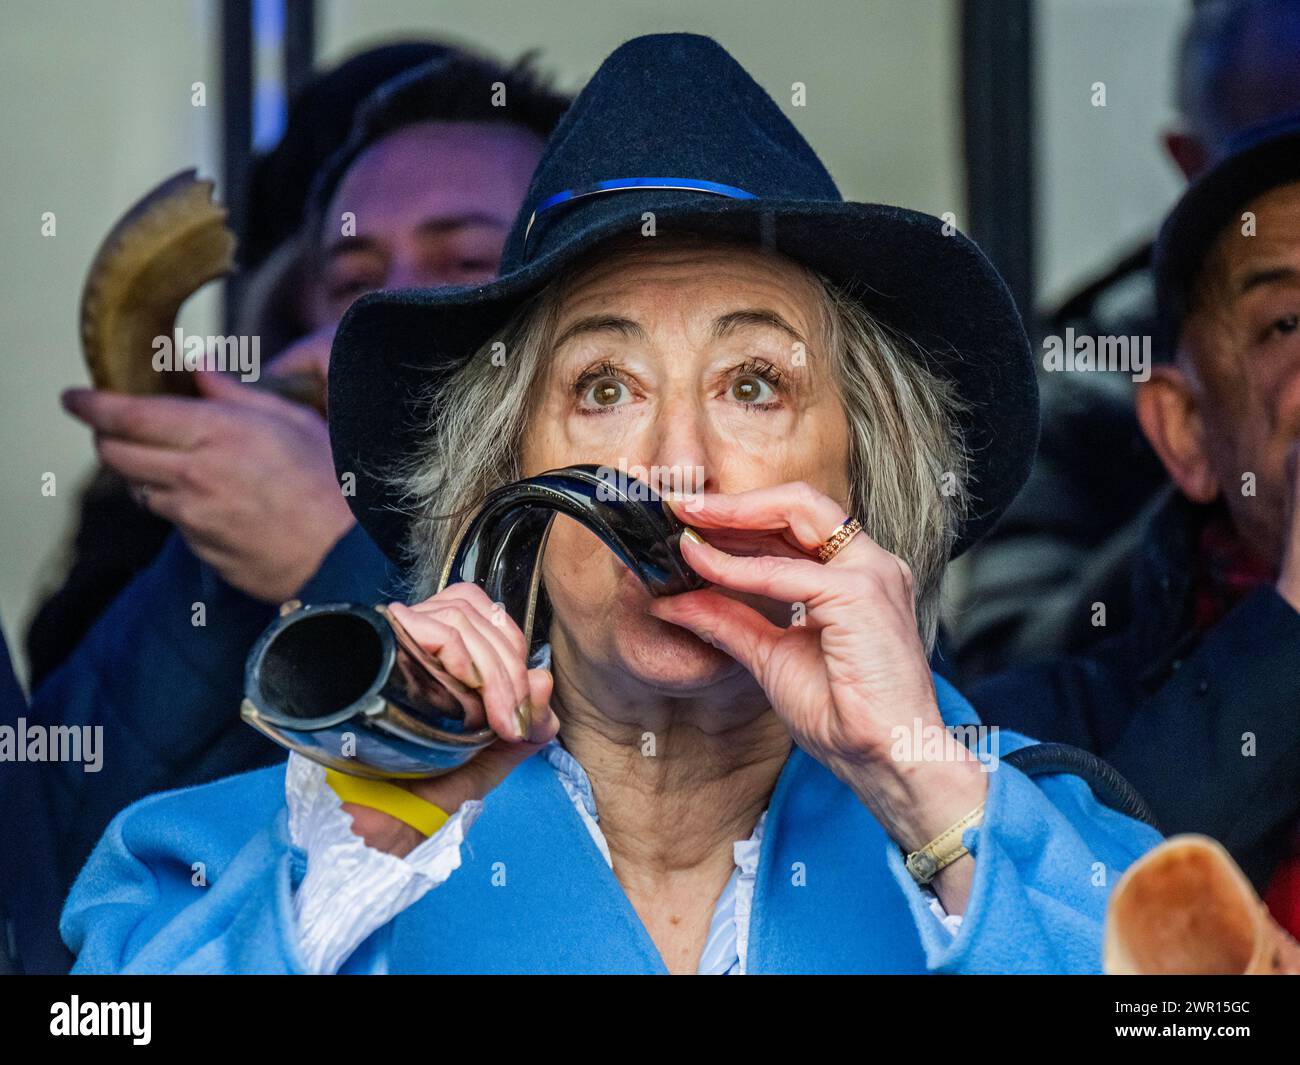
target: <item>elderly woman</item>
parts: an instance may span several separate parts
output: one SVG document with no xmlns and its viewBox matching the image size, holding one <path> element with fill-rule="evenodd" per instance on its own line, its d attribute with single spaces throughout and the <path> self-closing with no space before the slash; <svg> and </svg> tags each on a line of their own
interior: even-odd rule
<svg viewBox="0 0 1300 1065">
<path fill-rule="evenodd" d="M 458 679 L 480 691 L 497 743 L 454 773 L 404 786 L 405 802 L 365 801 L 295 753 L 287 766 L 142 801 L 115 820 L 71 895 L 62 928 L 82 971 L 539 972 L 1093 971 L 1099 966 L 1101 920 L 1110 884 L 1157 834 L 1097 802 L 1083 780 L 1063 774 L 1036 779 L 952 744 L 911 742 L 977 720 L 966 702 L 928 669 L 944 566 L 994 520 L 1024 478 L 1036 432 L 1032 366 L 1012 302 L 980 252 L 937 220 L 892 208 L 844 203 L 810 148 L 746 73 L 709 39 L 677 35 L 633 40 L 607 60 L 557 131 L 537 172 L 498 282 L 471 290 L 379 294 L 353 307 L 335 343 L 330 419 L 339 474 L 356 477 L 356 514 L 391 555 L 405 551 L 418 604 L 391 612 Z M 557 519 L 542 565 L 551 622 L 535 654 L 517 625 L 471 584 L 433 590 L 459 518 L 499 484 L 577 462 L 695 473 L 688 481 L 652 476 L 688 529 L 681 554 L 709 587 L 655 600 L 583 526 Z M 1027 741 L 1003 734 L 1001 753 Z"/>
</svg>

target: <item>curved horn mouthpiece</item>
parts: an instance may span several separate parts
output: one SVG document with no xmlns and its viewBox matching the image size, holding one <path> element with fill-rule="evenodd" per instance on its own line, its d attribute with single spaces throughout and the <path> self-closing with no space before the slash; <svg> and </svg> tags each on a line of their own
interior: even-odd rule
<svg viewBox="0 0 1300 1065">
<path fill-rule="evenodd" d="M 1122 877 L 1109 902 L 1105 925 L 1103 964 L 1105 972 L 1112 975 L 1300 974 L 1300 945 L 1275 921 L 1241 870 L 1221 844 L 1203 835 L 1183 835 L 1170 838 L 1136 862 Z"/>
</svg>

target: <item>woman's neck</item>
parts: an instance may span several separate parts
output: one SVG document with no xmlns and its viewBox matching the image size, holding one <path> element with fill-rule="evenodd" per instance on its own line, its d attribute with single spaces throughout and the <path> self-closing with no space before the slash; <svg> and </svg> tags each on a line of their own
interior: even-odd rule
<svg viewBox="0 0 1300 1065">
<path fill-rule="evenodd" d="M 609 702 L 609 688 L 556 662 L 554 706 L 562 723 L 560 739 L 583 767 L 591 781 L 601 827 L 621 880 L 658 881 L 705 868 L 730 872 L 733 842 L 748 838 L 766 805 L 792 746 L 789 734 L 774 713 L 759 701 L 739 710 L 739 701 L 695 700 L 647 691 L 644 700 L 628 699 L 626 686 L 619 686 L 616 709 L 599 705 L 601 697 Z"/>
<path fill-rule="evenodd" d="M 632 679 L 633 669 L 600 666 L 585 659 L 552 627 L 554 707 L 561 721 L 560 739 L 585 770 L 592 784 L 600 825 L 619 882 L 671 973 L 697 972 L 716 903 L 734 869 L 734 842 L 750 838 L 791 749 L 791 739 L 754 682 L 738 668 L 710 690 L 687 696 L 659 691 Z"/>
</svg>

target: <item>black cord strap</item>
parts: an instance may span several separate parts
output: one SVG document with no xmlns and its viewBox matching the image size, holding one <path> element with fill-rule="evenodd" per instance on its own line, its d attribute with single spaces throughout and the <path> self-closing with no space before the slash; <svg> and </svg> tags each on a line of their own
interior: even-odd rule
<svg viewBox="0 0 1300 1065">
<path fill-rule="evenodd" d="M 1093 754 L 1080 748 L 1060 743 L 1039 743 L 1024 747 L 1003 756 L 1001 760 L 1031 777 L 1060 773 L 1078 776 L 1086 782 L 1100 802 L 1130 817 L 1144 822 L 1160 831 L 1159 826 L 1146 802 L 1127 780 L 1110 764 Z"/>
</svg>

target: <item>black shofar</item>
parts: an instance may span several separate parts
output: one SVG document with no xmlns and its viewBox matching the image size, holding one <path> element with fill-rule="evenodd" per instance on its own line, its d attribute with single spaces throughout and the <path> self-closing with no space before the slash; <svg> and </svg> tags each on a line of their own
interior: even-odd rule
<svg viewBox="0 0 1300 1065">
<path fill-rule="evenodd" d="M 258 640 L 247 661 L 242 717 L 278 743 L 339 771 L 367 777 L 429 777 L 450 771 L 471 758 L 496 738 L 488 728 L 468 732 L 463 724 L 468 710 L 482 720 L 479 695 L 449 676 L 435 657 L 422 650 L 383 608 L 348 604 L 301 605 L 292 602 Z M 521 627 L 532 646 L 544 638 L 546 608 L 538 567 L 555 514 L 566 514 L 594 533 L 639 579 L 652 596 L 667 596 L 707 585 L 684 561 L 678 548 L 683 527 L 650 486 L 612 468 L 585 465 L 557 469 L 492 491 L 463 529 L 438 587 L 464 581 L 479 585 Z"/>
</svg>

